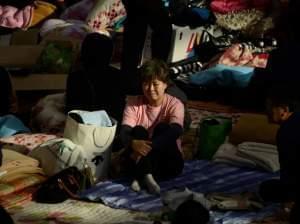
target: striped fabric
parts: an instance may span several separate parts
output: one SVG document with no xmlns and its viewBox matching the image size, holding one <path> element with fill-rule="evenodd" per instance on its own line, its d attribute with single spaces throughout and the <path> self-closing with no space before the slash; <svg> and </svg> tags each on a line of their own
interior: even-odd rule
<svg viewBox="0 0 300 224">
<path fill-rule="evenodd" d="M 246 168 L 242 168 L 231 166 L 224 164 L 216 163 L 209 161 L 200 160 L 187 162 L 186 161 L 183 173 L 176 178 L 169 181 L 160 182 L 161 189 L 162 193 L 175 188 L 182 188 L 186 187 L 193 191 L 204 193 L 213 192 L 236 193 L 247 191 L 255 191 L 257 186 L 261 181 L 278 176 L 278 173 L 272 173 Z M 135 210 L 153 212 L 158 211 L 163 207 L 160 197 L 151 195 L 144 191 L 137 193 L 129 189 L 130 181 L 127 179 L 120 179 L 122 180 L 107 181 L 98 183 L 97 186 L 83 193 L 82 197 L 97 201 L 102 201 L 107 205 L 116 208 L 123 208 L 131 210 Z M 276 205 L 270 205 L 258 212 L 238 212 L 214 213 L 216 223 L 244 223 L 248 223 L 247 220 L 263 217 L 272 213 L 276 207 Z"/>
</svg>

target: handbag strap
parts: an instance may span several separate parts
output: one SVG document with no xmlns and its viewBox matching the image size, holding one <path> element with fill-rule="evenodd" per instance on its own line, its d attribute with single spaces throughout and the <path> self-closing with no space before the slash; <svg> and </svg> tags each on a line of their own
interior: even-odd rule
<svg viewBox="0 0 300 224">
<path fill-rule="evenodd" d="M 96 128 L 94 128 L 93 133 L 93 135 L 94 141 L 93 141 L 95 146 L 99 148 L 102 148 L 106 146 L 109 141 L 112 134 L 112 130 L 113 131 L 111 128 L 109 136 L 104 144 L 101 145 L 97 143 L 95 139 L 96 139 L 97 135 L 96 137 Z"/>
<path fill-rule="evenodd" d="M 59 178 L 57 180 L 59 187 L 67 193 L 71 198 L 78 199 L 79 197 L 79 196 L 71 191 L 65 184 L 62 180 L 63 179 Z M 72 176 L 68 175 L 68 180 L 72 185 L 76 185 L 78 188 L 79 190 L 80 188 L 80 186 L 76 179 Z"/>
</svg>

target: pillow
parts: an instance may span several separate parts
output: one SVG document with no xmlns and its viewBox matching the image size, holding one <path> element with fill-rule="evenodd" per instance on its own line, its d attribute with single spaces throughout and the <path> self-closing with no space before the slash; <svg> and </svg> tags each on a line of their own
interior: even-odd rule
<svg viewBox="0 0 300 224">
<path fill-rule="evenodd" d="M 276 136 L 279 125 L 269 123 L 268 119 L 266 115 L 259 114 L 245 113 L 246 114 L 241 114 L 240 118 L 237 123 L 233 127 L 232 131 L 229 136 L 229 142 L 236 145 L 247 141 L 263 143 L 272 144 L 276 145 Z"/>
</svg>

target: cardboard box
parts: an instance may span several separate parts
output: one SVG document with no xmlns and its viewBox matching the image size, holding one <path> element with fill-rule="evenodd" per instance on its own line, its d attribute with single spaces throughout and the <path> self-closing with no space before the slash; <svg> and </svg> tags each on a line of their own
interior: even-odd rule
<svg viewBox="0 0 300 224">
<path fill-rule="evenodd" d="M 38 43 L 38 39 L 39 39 L 37 30 L 29 30 L 27 31 L 17 31 L 12 34 L 10 40 L 10 45 L 6 46 L 0 46 L 0 65 L 9 69 L 26 69 L 30 70 L 36 64 L 39 57 L 47 41 L 52 40 L 62 40 L 67 41 L 60 36 L 52 35 L 47 36 L 42 42 Z M 45 73 L 41 74 L 37 74 L 29 73 L 31 74 L 12 75 L 12 82 L 15 90 L 64 90 L 66 86 L 67 74 L 49 74 Z M 66 39 L 72 42 L 74 54 L 74 58 L 78 51 L 79 43 L 70 39 Z"/>
<path fill-rule="evenodd" d="M 200 42 L 201 35 L 204 29 L 203 27 L 199 27 L 194 29 L 192 29 L 188 26 L 182 26 L 184 27 L 173 25 L 172 42 L 171 50 L 170 50 L 168 62 L 171 63 L 177 62 L 191 57 L 195 55 L 194 46 Z"/>
</svg>

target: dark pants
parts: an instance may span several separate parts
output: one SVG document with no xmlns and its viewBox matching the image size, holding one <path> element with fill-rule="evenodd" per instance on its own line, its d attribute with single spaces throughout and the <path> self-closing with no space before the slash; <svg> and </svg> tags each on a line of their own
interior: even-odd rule
<svg viewBox="0 0 300 224">
<path fill-rule="evenodd" d="M 127 13 L 127 18 L 124 26 L 123 43 L 123 50 L 121 66 L 122 71 L 126 74 L 128 85 L 133 86 L 138 82 L 137 71 L 137 67 L 140 63 L 148 25 L 150 26 L 153 32 L 151 45 L 152 51 L 152 57 L 164 60 L 167 60 L 170 49 L 172 30 L 171 21 L 167 10 L 163 5 L 161 0 L 123 0 Z"/>
<path fill-rule="evenodd" d="M 0 67 L 0 116 L 8 114 L 10 111 L 12 92 L 12 87 L 9 75 L 7 71 L 4 68 Z"/>
<path fill-rule="evenodd" d="M 296 200 L 295 204 L 292 209 L 291 211 L 290 218 L 290 223 L 293 224 L 299 224 L 300 222 L 300 207 L 299 200 L 300 199 Z"/>
<path fill-rule="evenodd" d="M 130 161 L 131 167 L 129 168 L 132 174 L 135 179 L 140 180 L 147 174 L 151 174 L 159 180 L 163 180 L 175 177 L 181 173 L 183 168 L 184 162 L 181 153 L 178 148 L 176 141 L 176 139 L 163 139 L 167 143 L 163 145 L 169 145 L 165 148 L 158 147 L 153 149 L 149 152 L 147 156 L 141 158 L 137 164 L 133 161 Z M 149 135 L 147 131 L 144 127 L 140 126 L 136 126 L 132 131 L 132 135 L 133 139 L 145 140 L 149 140 Z M 168 124 L 161 123 L 156 126 L 153 134 L 152 141 L 163 132 L 170 128 Z M 133 151 L 129 148 L 128 150 L 129 154 Z M 128 158 L 130 160 L 129 155 Z"/>
<path fill-rule="evenodd" d="M 274 179 L 272 180 L 268 180 L 264 182 L 260 185 L 259 192 L 260 197 L 265 201 L 270 202 L 274 202 L 278 203 L 290 201 L 294 201 L 295 203 L 291 211 L 290 218 L 290 223 L 293 224 L 300 223 L 300 219 L 299 200 L 299 195 L 293 190 L 289 187 L 283 184 L 280 180 Z"/>
<path fill-rule="evenodd" d="M 261 198 L 265 201 L 270 202 L 274 202 L 278 203 L 283 202 L 288 200 L 289 196 L 288 197 L 288 192 L 286 188 L 282 183 L 280 180 L 276 179 L 271 179 L 273 180 L 269 180 L 262 182 L 259 188 L 259 194 Z"/>
</svg>

